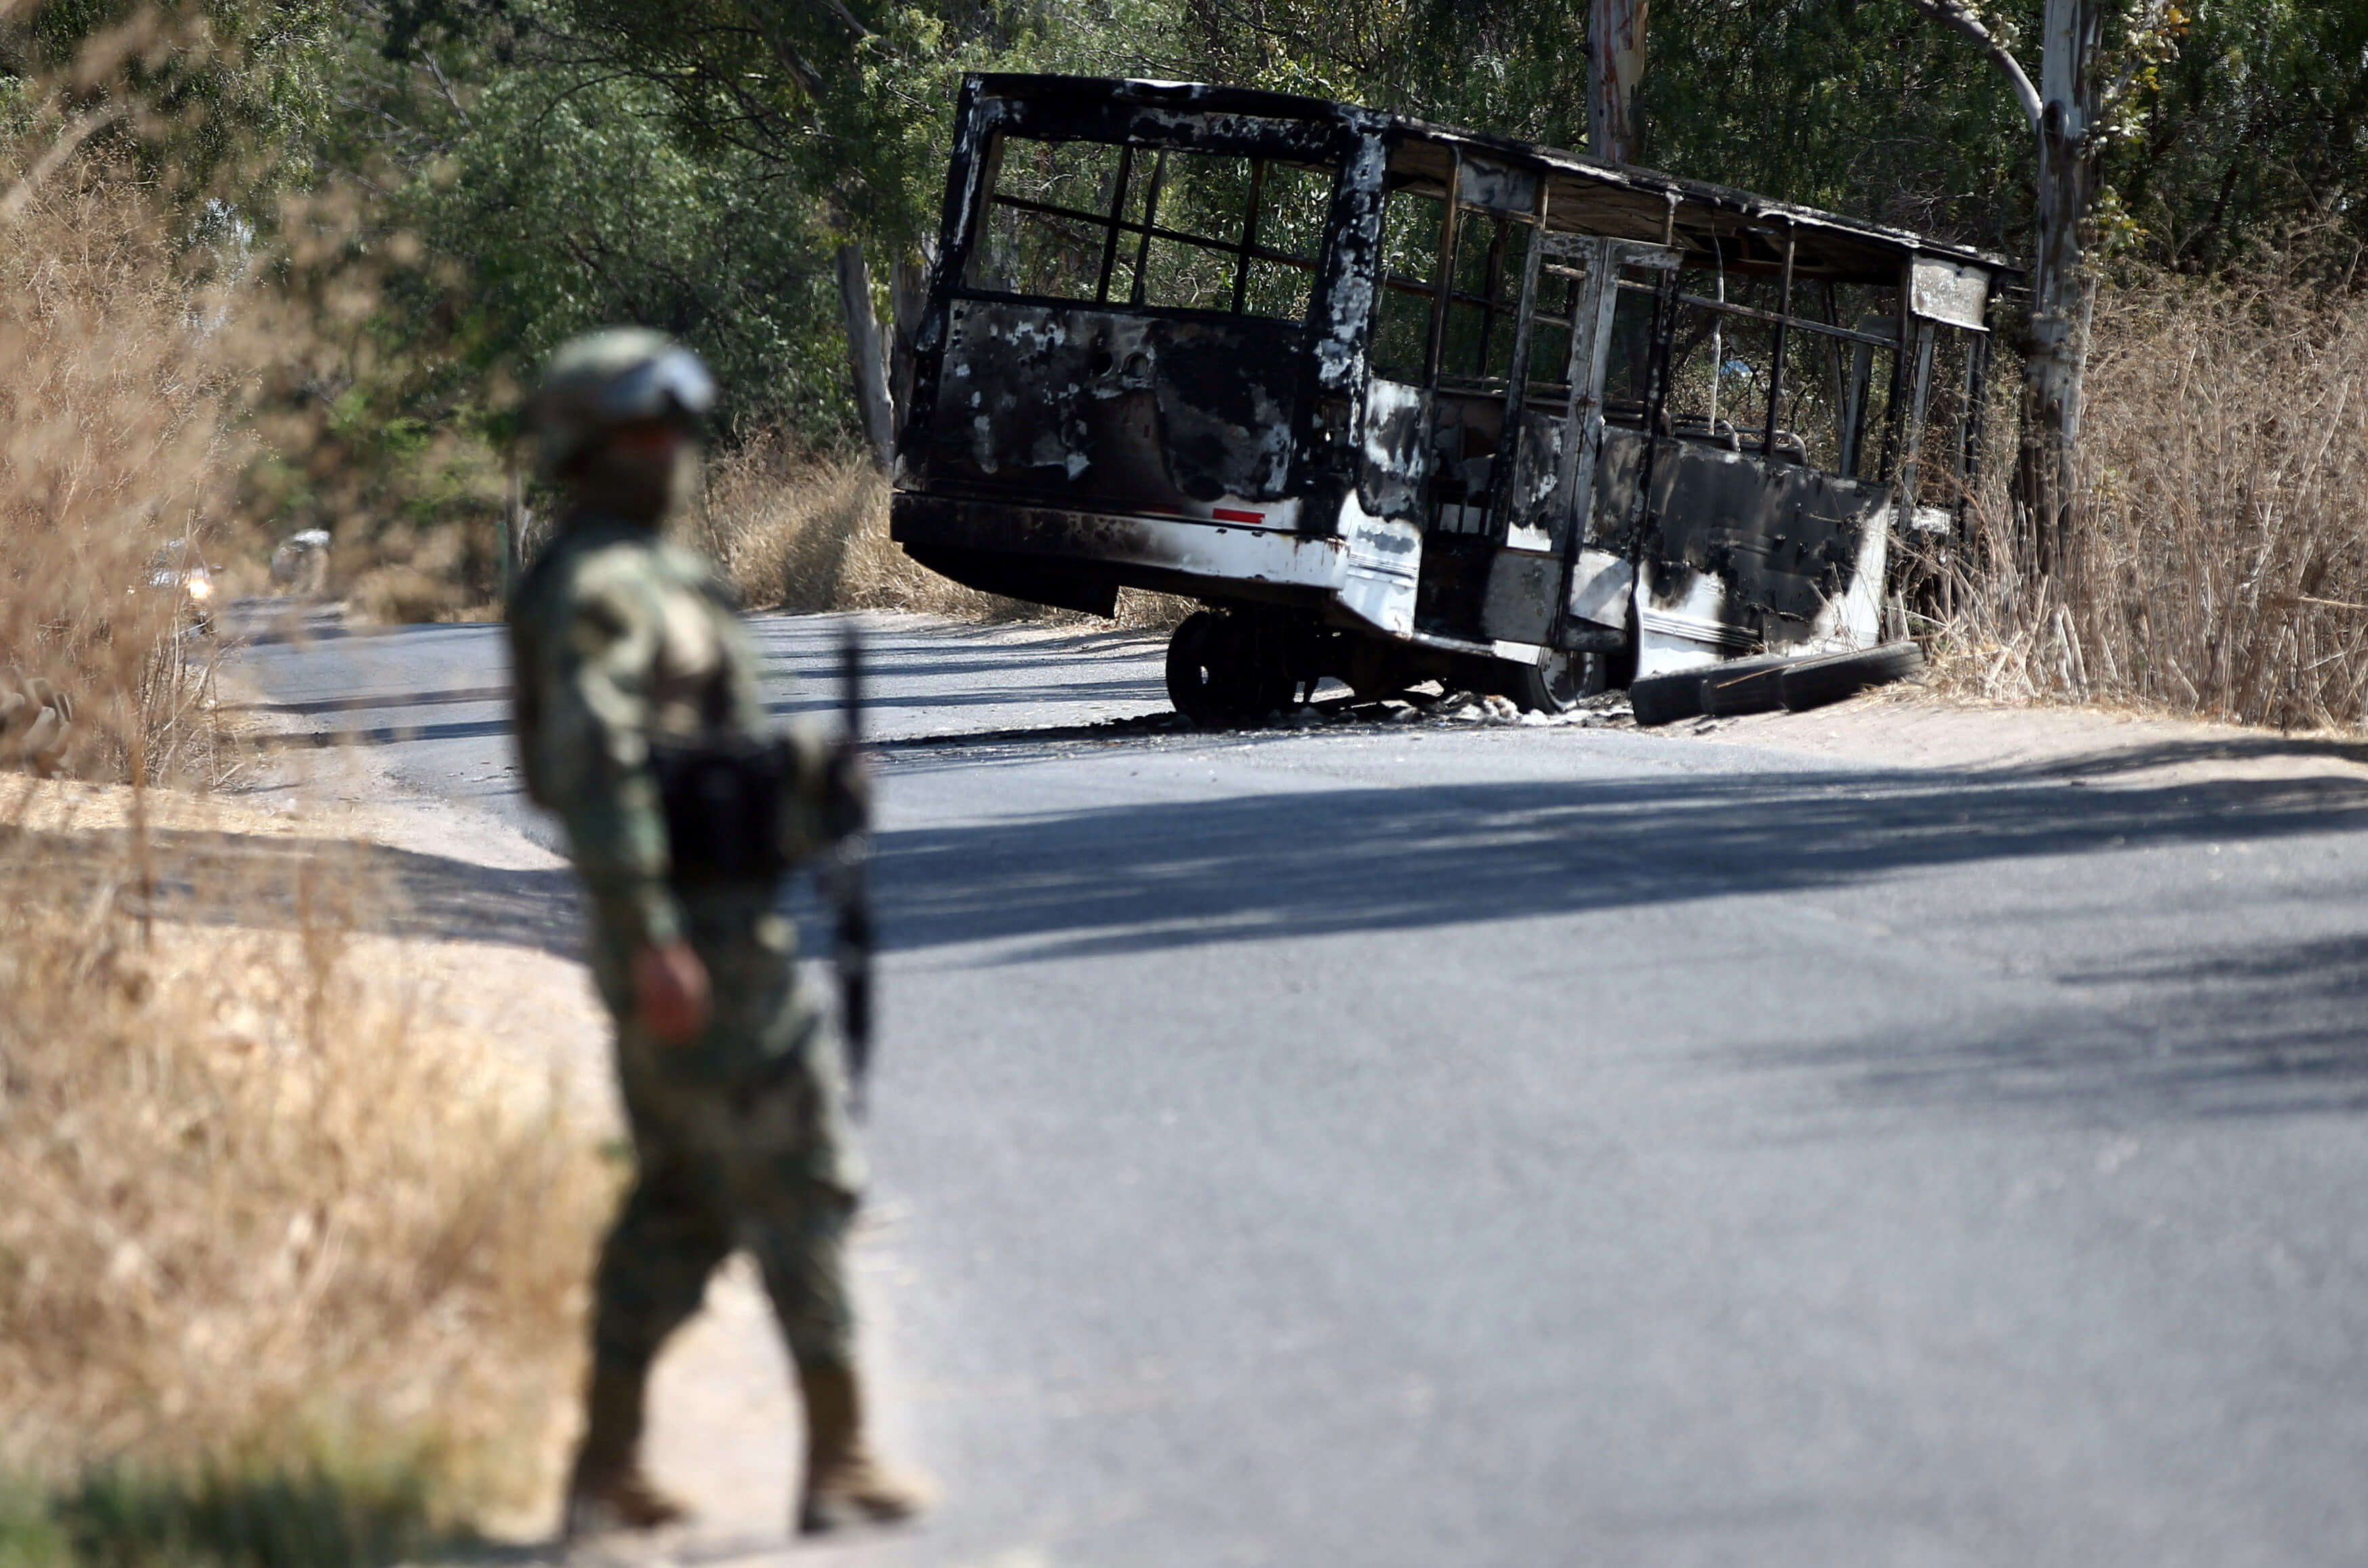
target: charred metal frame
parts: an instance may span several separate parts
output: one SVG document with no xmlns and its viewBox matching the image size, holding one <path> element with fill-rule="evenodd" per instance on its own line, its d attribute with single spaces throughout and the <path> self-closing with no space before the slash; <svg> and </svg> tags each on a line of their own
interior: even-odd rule
<svg viewBox="0 0 2368 1568">
<path fill-rule="evenodd" d="M 961 91 L 935 282 L 916 338 L 914 388 L 900 435 L 894 534 L 917 558 L 982 587 L 1084 608 L 1104 608 L 1119 583 L 1185 592 L 1216 604 L 1282 606 L 1357 635 L 1517 661 L 1602 643 L 1603 630 L 1490 634 L 1470 578 L 1454 614 L 1425 623 L 1393 597 L 1458 551 L 1486 568 L 1492 605 L 1506 556 L 1535 550 L 1508 518 L 1583 516 L 1554 527 L 1561 574 L 1537 590 L 1577 604 L 1576 551 L 1687 551 L 1682 574 L 1730 574 L 1737 549 L 1784 559 L 1793 583 L 1848 582 L 1865 562 L 1829 540 L 1796 566 L 1812 540 L 1777 516 L 1782 506 L 1861 507 L 1876 485 L 1915 527 L 1938 323 L 1965 333 L 1963 401 L 1944 460 L 1961 493 L 1975 477 L 1987 357 L 1979 298 L 2010 267 L 2001 258 L 1733 190 L 1323 100 L 1189 85 L 1024 76 L 971 76 Z M 1764 417 L 1722 448 L 1738 466 L 1724 479 L 1702 465 L 1716 455 L 1668 423 L 1680 313 L 1694 311 L 1773 328 Z M 973 264 L 997 208 L 1100 232 L 1074 237 L 1059 277 L 1091 298 L 1029 295 L 995 286 Z M 1118 151 L 1106 211 L 998 187 L 1007 139 L 1103 143 Z M 1652 304 L 1619 414 L 1620 468 L 1582 487 L 1571 442 L 1605 440 L 1604 361 L 1617 300 L 1640 293 Z M 1801 343 L 1824 345 L 1838 468 L 1816 470 L 1782 420 Z M 1274 165 L 1334 171 L 1323 232 L 1311 256 L 1272 244 Z M 1248 177 L 1221 210 L 1166 211 L 1171 152 L 1246 158 Z M 1440 204 L 1428 279 L 1383 266 L 1383 206 L 1401 191 Z M 1174 242 L 1230 259 L 1229 276 L 1196 269 L 1191 306 L 1147 300 L 1154 242 Z M 1548 255 L 1554 234 L 1665 255 L 1649 282 L 1613 263 L 1589 285 Z M 1381 377 L 1369 359 L 1383 300 L 1423 297 L 1428 316 L 1406 312 L 1402 375 L 1421 349 L 1417 384 Z M 1265 263 L 1310 274 L 1303 318 L 1252 313 L 1253 269 Z M 1452 427 L 1473 443 L 1450 489 L 1460 521 L 1436 526 L 1425 498 L 1440 495 L 1434 435 Z M 1775 284 L 1775 308 L 1686 290 L 1691 266 Z M 1840 286 L 1890 295 L 1889 320 L 1841 321 Z M 1867 462 L 1875 351 L 1891 355 L 1875 460 Z M 1533 366 L 1541 330 L 1565 335 L 1571 356 L 1561 372 Z M 1510 358 L 1497 375 L 1497 337 L 1510 318 Z M 1752 513 L 1725 523 L 1700 509 L 1734 504 Z M 1120 245 L 1132 246 L 1133 277 L 1119 289 Z M 1460 334 L 1476 324 L 1468 370 Z"/>
</svg>

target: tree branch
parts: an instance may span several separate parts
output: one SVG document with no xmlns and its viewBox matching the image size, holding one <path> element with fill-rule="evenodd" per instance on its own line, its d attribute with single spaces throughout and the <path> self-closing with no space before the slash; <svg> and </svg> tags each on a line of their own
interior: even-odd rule
<svg viewBox="0 0 2368 1568">
<path fill-rule="evenodd" d="M 1988 28 L 1962 0 L 1908 0 L 1908 4 L 1930 18 L 1954 29 L 1979 47 L 1993 64 L 2005 75 L 2028 122 L 2035 131 L 2040 125 L 2043 112 L 2042 98 L 2021 64 Z"/>
<path fill-rule="evenodd" d="M 2144 68 L 2161 57 L 2150 47 L 2162 28 L 2167 17 L 2169 0 L 2144 0 L 2131 31 L 2131 60 L 2100 99 L 2099 116 L 2100 119 L 2111 116 Z"/>
<path fill-rule="evenodd" d="M 841 0 L 816 0 L 826 12 L 850 32 L 859 42 L 873 37 L 871 32 Z"/>
<path fill-rule="evenodd" d="M 119 104 L 92 111 L 68 122 L 52 143 L 15 185 L 0 197 L 0 222 L 13 222 L 29 201 L 37 187 L 80 147 L 91 135 L 126 116 L 129 108 Z"/>
<path fill-rule="evenodd" d="M 451 84 L 435 59 L 431 50 L 422 46 L 417 51 L 440 95 L 459 118 L 465 128 L 472 128 L 472 122 Z"/>
</svg>

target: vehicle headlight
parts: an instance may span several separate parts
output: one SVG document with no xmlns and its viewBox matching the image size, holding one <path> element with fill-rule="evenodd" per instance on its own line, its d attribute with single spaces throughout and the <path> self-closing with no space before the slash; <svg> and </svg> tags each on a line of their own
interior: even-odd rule
<svg viewBox="0 0 2368 1568">
<path fill-rule="evenodd" d="M 186 584 L 187 592 L 192 600 L 202 603 L 211 599 L 213 590 L 211 580 L 201 577 L 191 577 Z"/>
</svg>

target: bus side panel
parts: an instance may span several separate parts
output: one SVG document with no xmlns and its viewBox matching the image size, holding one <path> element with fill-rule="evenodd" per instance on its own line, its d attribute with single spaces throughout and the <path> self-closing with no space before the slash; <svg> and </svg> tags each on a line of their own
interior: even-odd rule
<svg viewBox="0 0 2368 1568">
<path fill-rule="evenodd" d="M 1368 381 L 1358 433 L 1357 497 L 1363 511 L 1368 516 L 1419 522 L 1424 485 L 1428 477 L 1429 450 L 1424 438 L 1429 425 L 1430 395 L 1419 387 L 1377 377 Z"/>
<path fill-rule="evenodd" d="M 1006 494 L 1050 506 L 1147 511 L 1205 517 L 1222 502 L 1279 503 L 1287 497 L 1306 329 L 1296 324 L 1261 319 L 1156 316 L 973 298 L 952 302 L 928 449 L 930 485 Z"/>
<path fill-rule="evenodd" d="M 1681 439 L 1665 444 L 1656 463 L 1643 562 L 1647 590 L 1642 608 L 1647 615 L 1700 618 L 1712 597 L 1720 601 L 1718 642 L 1730 650 L 1758 645 L 1773 652 L 1800 652 L 1871 642 L 1875 628 L 1857 610 L 1879 598 L 1880 583 L 1861 582 L 1870 571 L 1880 577 L 1887 534 L 1889 488 Z"/>
</svg>

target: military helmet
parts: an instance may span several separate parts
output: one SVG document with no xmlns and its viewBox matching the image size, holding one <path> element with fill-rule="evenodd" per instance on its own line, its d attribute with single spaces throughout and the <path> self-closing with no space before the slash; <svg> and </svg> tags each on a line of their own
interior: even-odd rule
<svg viewBox="0 0 2368 1568">
<path fill-rule="evenodd" d="M 544 472 L 555 472 L 608 430 L 623 425 L 658 418 L 689 424 L 712 406 L 716 385 L 698 356 L 663 334 L 644 328 L 615 328 L 581 335 L 562 346 L 551 358 L 529 409 L 540 443 Z"/>
</svg>

